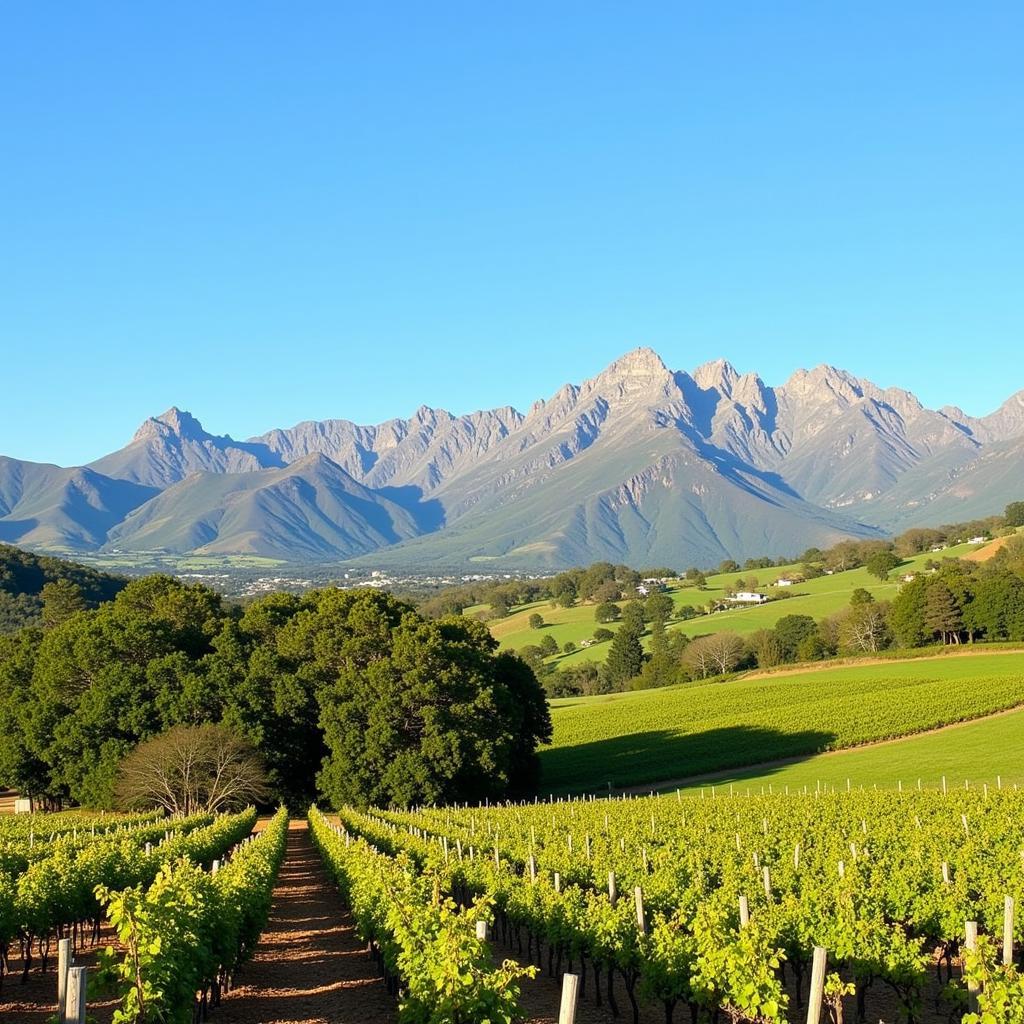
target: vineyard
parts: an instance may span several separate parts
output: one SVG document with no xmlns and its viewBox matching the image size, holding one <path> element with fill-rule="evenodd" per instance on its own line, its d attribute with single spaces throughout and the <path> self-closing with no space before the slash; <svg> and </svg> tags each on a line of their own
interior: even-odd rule
<svg viewBox="0 0 1024 1024">
<path fill-rule="evenodd" d="M 553 745 L 541 752 L 544 791 L 554 793 L 649 783 L 904 736 L 983 716 L 1024 703 L 1021 656 L 1012 652 L 960 658 L 901 661 L 712 683 L 701 683 L 597 697 L 571 698 L 552 701 Z"/>
<path fill-rule="evenodd" d="M 835 1020 L 948 1020 L 969 1011 L 968 1020 L 1019 1020 L 1024 1010 L 1024 990 L 1015 963 L 1024 929 L 1014 910 L 1024 895 L 1024 802 L 1016 791 L 879 793 L 822 791 L 796 795 L 674 797 L 397 813 L 342 811 L 337 828 L 313 811 L 312 826 L 364 935 L 374 943 L 388 978 L 402 978 L 408 992 L 435 981 L 454 973 L 469 1008 L 489 1000 L 504 1007 L 525 969 L 577 973 L 581 997 L 633 1021 L 652 1019 L 652 1008 L 667 1022 L 684 1006 L 691 1018 L 779 1023 L 806 1019 L 811 995 Z M 471 930 L 472 920 L 489 921 L 499 942 L 520 961 L 495 969 Z M 815 947 L 824 948 L 828 967 L 814 978 Z M 471 1009 L 444 1019 L 475 1020 Z M 462 970 L 443 957 L 462 955 Z"/>
<path fill-rule="evenodd" d="M 0 821 L 0 932 L 4 964 L 21 963 L 20 976 L 3 979 L 9 991 L 29 978 L 48 977 L 75 997 L 75 971 L 53 971 L 59 948 L 90 961 L 88 997 L 112 1024 L 208 1020 L 234 1024 L 328 1020 L 351 1024 L 503 1024 L 552 1022 L 562 999 L 560 1022 L 784 1024 L 855 1021 L 991 1024 L 1024 1020 L 1024 982 L 1018 968 L 1024 940 L 1024 794 L 996 783 L 989 786 L 889 792 L 820 785 L 805 791 L 742 793 L 718 787 L 658 797 L 559 800 L 502 806 L 323 812 L 311 807 L 308 822 L 291 827 L 282 809 L 255 834 L 256 812 L 183 818 L 58 815 Z M 255 957 L 240 988 L 236 972 Z"/>
<path fill-rule="evenodd" d="M 6 976 L 16 956 L 21 965 L 19 981 L 24 985 L 33 973 L 44 977 L 51 966 L 58 966 L 58 1003 L 72 978 L 71 961 L 97 945 L 105 928 L 112 929 L 120 942 L 105 944 L 93 975 L 93 989 L 112 993 L 117 1006 L 113 1021 L 192 1020 L 193 1006 L 216 1002 L 238 964 L 251 952 L 266 919 L 274 877 L 283 854 L 287 820 L 282 810 L 257 837 L 252 837 L 257 813 L 251 809 L 237 814 L 166 819 L 153 814 L 131 817 L 67 815 L 38 815 L 0 822 L 0 1005 L 14 980 Z M 85 999 L 84 989 L 74 997 Z"/>
</svg>

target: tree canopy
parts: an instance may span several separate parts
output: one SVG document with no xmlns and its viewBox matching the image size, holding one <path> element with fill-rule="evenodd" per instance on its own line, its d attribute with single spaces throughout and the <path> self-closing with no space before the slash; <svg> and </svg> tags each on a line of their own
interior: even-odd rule
<svg viewBox="0 0 1024 1024">
<path fill-rule="evenodd" d="M 213 590 L 162 576 L 133 580 L 112 600 L 93 610 L 72 611 L 48 630 L 30 628 L 0 640 L 0 782 L 39 797 L 112 806 L 120 761 L 139 744 L 176 726 L 222 723 L 253 744 L 262 756 L 274 796 L 298 807 L 316 797 L 318 773 L 325 793 L 361 802 L 374 799 L 392 802 L 464 799 L 527 792 L 536 779 L 536 746 L 551 736 L 544 695 L 531 669 L 515 655 L 500 654 L 484 625 L 463 618 L 426 620 L 410 605 L 375 590 L 321 590 L 302 595 L 274 594 L 254 601 L 243 610 L 227 607 Z M 358 751 L 374 772 L 353 769 L 354 782 L 339 781 Z M 366 729 L 361 737 L 349 733 L 352 721 Z"/>
</svg>

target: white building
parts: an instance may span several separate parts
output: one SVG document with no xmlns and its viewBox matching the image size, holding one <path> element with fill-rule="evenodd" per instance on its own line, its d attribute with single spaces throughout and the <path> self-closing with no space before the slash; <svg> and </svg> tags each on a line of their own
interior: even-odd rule
<svg viewBox="0 0 1024 1024">
<path fill-rule="evenodd" d="M 766 595 L 762 593 L 756 592 L 741 591 L 736 593 L 730 600 L 737 603 L 762 604 L 766 603 L 768 599 Z"/>
<path fill-rule="evenodd" d="M 967 543 L 972 544 L 978 544 L 986 542 L 987 538 L 980 536 L 975 536 L 977 537 L 970 538 Z"/>
<path fill-rule="evenodd" d="M 779 578 L 776 582 L 776 586 L 781 587 L 788 587 L 793 586 L 794 582 L 792 579 L 786 578 Z"/>
</svg>

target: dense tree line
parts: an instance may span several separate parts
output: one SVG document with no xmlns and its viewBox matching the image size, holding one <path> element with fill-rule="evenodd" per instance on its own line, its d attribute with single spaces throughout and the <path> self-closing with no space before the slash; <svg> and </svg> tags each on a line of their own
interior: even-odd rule
<svg viewBox="0 0 1024 1024">
<path fill-rule="evenodd" d="M 227 606 L 215 591 L 160 575 L 129 582 L 114 599 L 93 610 L 72 610 L 59 621 L 0 637 L 0 783 L 36 796 L 110 807 L 119 764 L 140 742 L 177 726 L 221 722 L 255 745 L 265 761 L 275 796 L 301 807 L 319 793 L 334 802 L 397 804 L 519 796 L 532 792 L 537 780 L 536 745 L 550 738 L 550 723 L 542 689 L 528 666 L 514 654 L 496 653 L 496 643 L 482 624 L 463 618 L 426 619 L 408 604 L 375 590 L 319 590 L 302 595 L 272 594 L 240 608 Z"/>
<path fill-rule="evenodd" d="M 99 572 L 83 565 L 48 556 L 42 556 L 7 545 L 0 544 L 0 633 L 11 633 L 25 626 L 43 624 L 45 606 L 49 603 L 53 614 L 58 614 L 70 604 L 76 608 L 94 608 L 102 602 L 112 599 L 127 583 L 127 579 Z"/>
</svg>

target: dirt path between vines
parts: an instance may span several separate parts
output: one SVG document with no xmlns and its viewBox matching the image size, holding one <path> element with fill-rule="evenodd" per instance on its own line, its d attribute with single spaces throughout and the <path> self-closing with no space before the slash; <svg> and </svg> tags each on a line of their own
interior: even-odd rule
<svg viewBox="0 0 1024 1024">
<path fill-rule="evenodd" d="M 241 970 L 236 987 L 210 1015 L 210 1024 L 393 1024 L 396 1017 L 395 1001 L 388 995 L 374 963 L 367 956 L 338 893 L 324 869 L 309 836 L 306 821 L 291 822 L 286 855 L 276 886 L 270 918 L 252 960 Z"/>
</svg>

